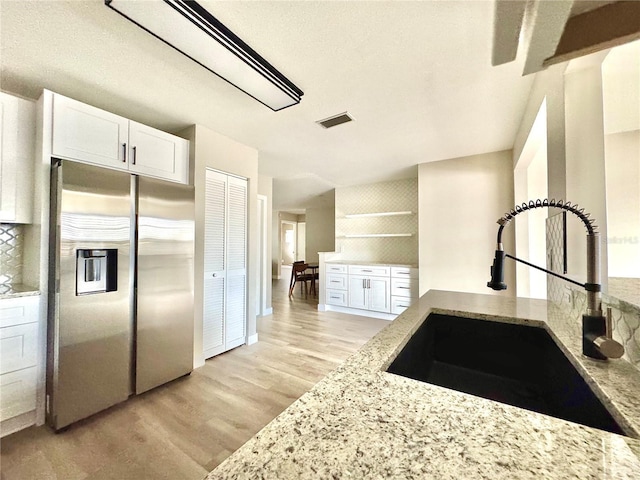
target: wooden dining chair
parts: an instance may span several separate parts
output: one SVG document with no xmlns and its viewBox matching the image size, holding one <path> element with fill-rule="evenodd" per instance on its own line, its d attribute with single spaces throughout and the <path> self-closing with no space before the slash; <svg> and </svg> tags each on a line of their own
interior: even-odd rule
<svg viewBox="0 0 640 480">
<path fill-rule="evenodd" d="M 308 290 L 307 282 L 315 280 L 312 274 L 304 273 L 308 268 L 308 264 L 304 263 L 304 261 L 298 261 L 293 263 L 292 268 L 292 273 L 290 282 L 289 295 L 290 298 L 293 295 L 296 283 L 301 282 L 304 284 L 304 293 L 306 297 Z M 303 287 L 301 284 L 301 294 Z"/>
</svg>

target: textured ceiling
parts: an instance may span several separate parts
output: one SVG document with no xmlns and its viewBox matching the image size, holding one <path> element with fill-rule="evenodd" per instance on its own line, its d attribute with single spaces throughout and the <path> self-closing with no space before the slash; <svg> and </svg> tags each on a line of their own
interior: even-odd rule
<svg viewBox="0 0 640 480">
<path fill-rule="evenodd" d="M 301 209 L 331 188 L 415 176 L 415 164 L 511 148 L 533 78 L 521 78 L 522 64 L 518 61 L 497 67 L 490 66 L 493 11 L 492 1 L 353 2 L 269 1 L 199 2 L 305 92 L 301 104 L 275 113 L 232 87 L 107 8 L 102 0 L 17 2 L 4 0 L 0 2 L 0 80 L 2 89 L 37 99 L 43 87 L 166 130 L 176 130 L 197 122 L 259 150 L 260 173 L 274 177 L 274 209 Z M 327 130 L 314 122 L 347 110 L 356 121 Z"/>
</svg>

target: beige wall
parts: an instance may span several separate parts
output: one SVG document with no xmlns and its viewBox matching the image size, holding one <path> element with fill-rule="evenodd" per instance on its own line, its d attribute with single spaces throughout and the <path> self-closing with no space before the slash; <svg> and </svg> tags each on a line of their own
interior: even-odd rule
<svg viewBox="0 0 640 480">
<path fill-rule="evenodd" d="M 319 260 L 318 252 L 334 251 L 335 245 L 335 209 L 332 207 L 322 207 L 318 208 L 307 208 L 305 219 L 305 262 L 318 264 Z"/>
<path fill-rule="evenodd" d="M 258 151 L 199 125 L 194 125 L 179 134 L 190 141 L 190 162 L 195 190 L 196 239 L 195 245 L 194 324 L 194 368 L 203 365 L 202 348 L 203 309 L 204 245 L 204 215 L 205 171 L 207 167 L 248 179 L 248 254 L 247 277 L 247 337 L 256 337 L 256 309 L 257 239 L 257 223 L 258 163 Z"/>
<path fill-rule="evenodd" d="M 505 292 L 495 292 L 486 286 L 490 278 L 490 268 L 494 255 L 498 226 L 496 221 L 514 206 L 512 154 L 509 150 L 422 164 L 418 168 L 419 202 L 419 255 L 420 295 L 431 289 L 437 289 L 515 296 L 515 263 L 507 260 L 505 271 L 505 280 L 509 289 Z M 513 253 L 514 231 L 512 225 L 504 229 L 503 240 L 505 251 Z"/>
<path fill-rule="evenodd" d="M 267 231 L 266 236 L 266 254 L 267 252 L 266 265 L 267 271 L 265 276 L 266 286 L 266 307 L 269 311 L 272 307 L 272 286 L 270 269 L 272 264 L 273 240 L 273 189 L 272 187 L 273 181 L 272 177 L 261 175 L 259 175 L 258 182 L 258 194 L 263 195 L 267 198 L 266 203 L 266 227 Z"/>
</svg>

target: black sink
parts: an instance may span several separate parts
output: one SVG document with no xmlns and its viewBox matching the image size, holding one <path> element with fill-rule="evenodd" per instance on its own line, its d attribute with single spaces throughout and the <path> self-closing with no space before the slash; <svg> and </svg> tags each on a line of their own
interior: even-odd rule
<svg viewBox="0 0 640 480">
<path fill-rule="evenodd" d="M 391 373 L 467 393 L 611 432 L 624 435 L 623 431 L 548 334 L 544 328 L 464 318 L 438 314 L 430 314 L 387 370 Z"/>
</svg>

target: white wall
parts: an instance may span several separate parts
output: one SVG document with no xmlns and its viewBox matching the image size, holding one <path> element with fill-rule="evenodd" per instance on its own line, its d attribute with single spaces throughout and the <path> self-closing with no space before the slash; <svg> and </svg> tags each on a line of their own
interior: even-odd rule
<svg viewBox="0 0 640 480">
<path fill-rule="evenodd" d="M 263 195 L 267 198 L 266 213 L 266 227 L 267 231 L 266 240 L 266 265 L 267 271 L 265 276 L 266 286 L 266 309 L 269 310 L 272 308 L 272 292 L 271 271 L 273 248 L 273 186 L 272 188 L 273 181 L 272 177 L 261 175 L 258 176 L 258 194 Z"/>
<path fill-rule="evenodd" d="M 610 277 L 640 278 L 640 130 L 629 131 L 605 135 L 606 169 L 608 231 L 607 236 L 608 264 Z"/>
<path fill-rule="evenodd" d="M 420 295 L 431 289 L 437 289 L 491 294 L 495 292 L 486 286 L 490 278 L 490 269 L 494 256 L 498 226 L 496 221 L 514 206 L 512 152 L 509 150 L 422 164 L 418 167 L 419 201 L 419 240 Z M 515 296 L 515 265 L 508 259 L 504 277 L 509 289 L 501 294 Z M 513 225 L 505 228 L 503 237 L 504 251 L 513 252 L 514 236 Z"/>
<path fill-rule="evenodd" d="M 332 252 L 335 248 L 335 207 L 316 207 L 306 209 L 305 217 L 306 221 L 305 234 L 305 262 L 312 263 L 318 264 L 319 260 L 318 252 Z"/>
<path fill-rule="evenodd" d="M 212 168 L 248 179 L 248 253 L 247 284 L 247 337 L 256 337 L 256 276 L 258 271 L 257 256 L 257 198 L 259 178 L 258 173 L 258 151 L 200 125 L 194 125 L 179 134 L 190 141 L 190 161 L 192 177 L 195 188 L 195 210 L 196 228 L 195 251 L 194 316 L 194 368 L 204 364 L 202 348 L 203 311 L 204 247 L 204 218 L 205 172 L 207 167 Z"/>
<path fill-rule="evenodd" d="M 601 52 L 571 62 L 565 74 L 566 181 L 566 199 L 583 208 L 595 219 L 602 239 L 606 239 L 607 231 L 603 105 L 602 100 L 602 80 L 601 63 L 606 53 Z M 583 224 L 575 215 L 569 214 L 567 218 L 567 247 L 568 273 L 582 280 L 586 280 L 586 230 Z M 601 240 L 601 251 L 600 262 L 601 282 L 606 292 L 608 273 L 606 244 Z"/>
<path fill-rule="evenodd" d="M 296 261 L 304 261 L 306 257 L 306 222 L 302 221 L 303 222 L 298 222 L 297 227 L 296 250 Z"/>
</svg>

